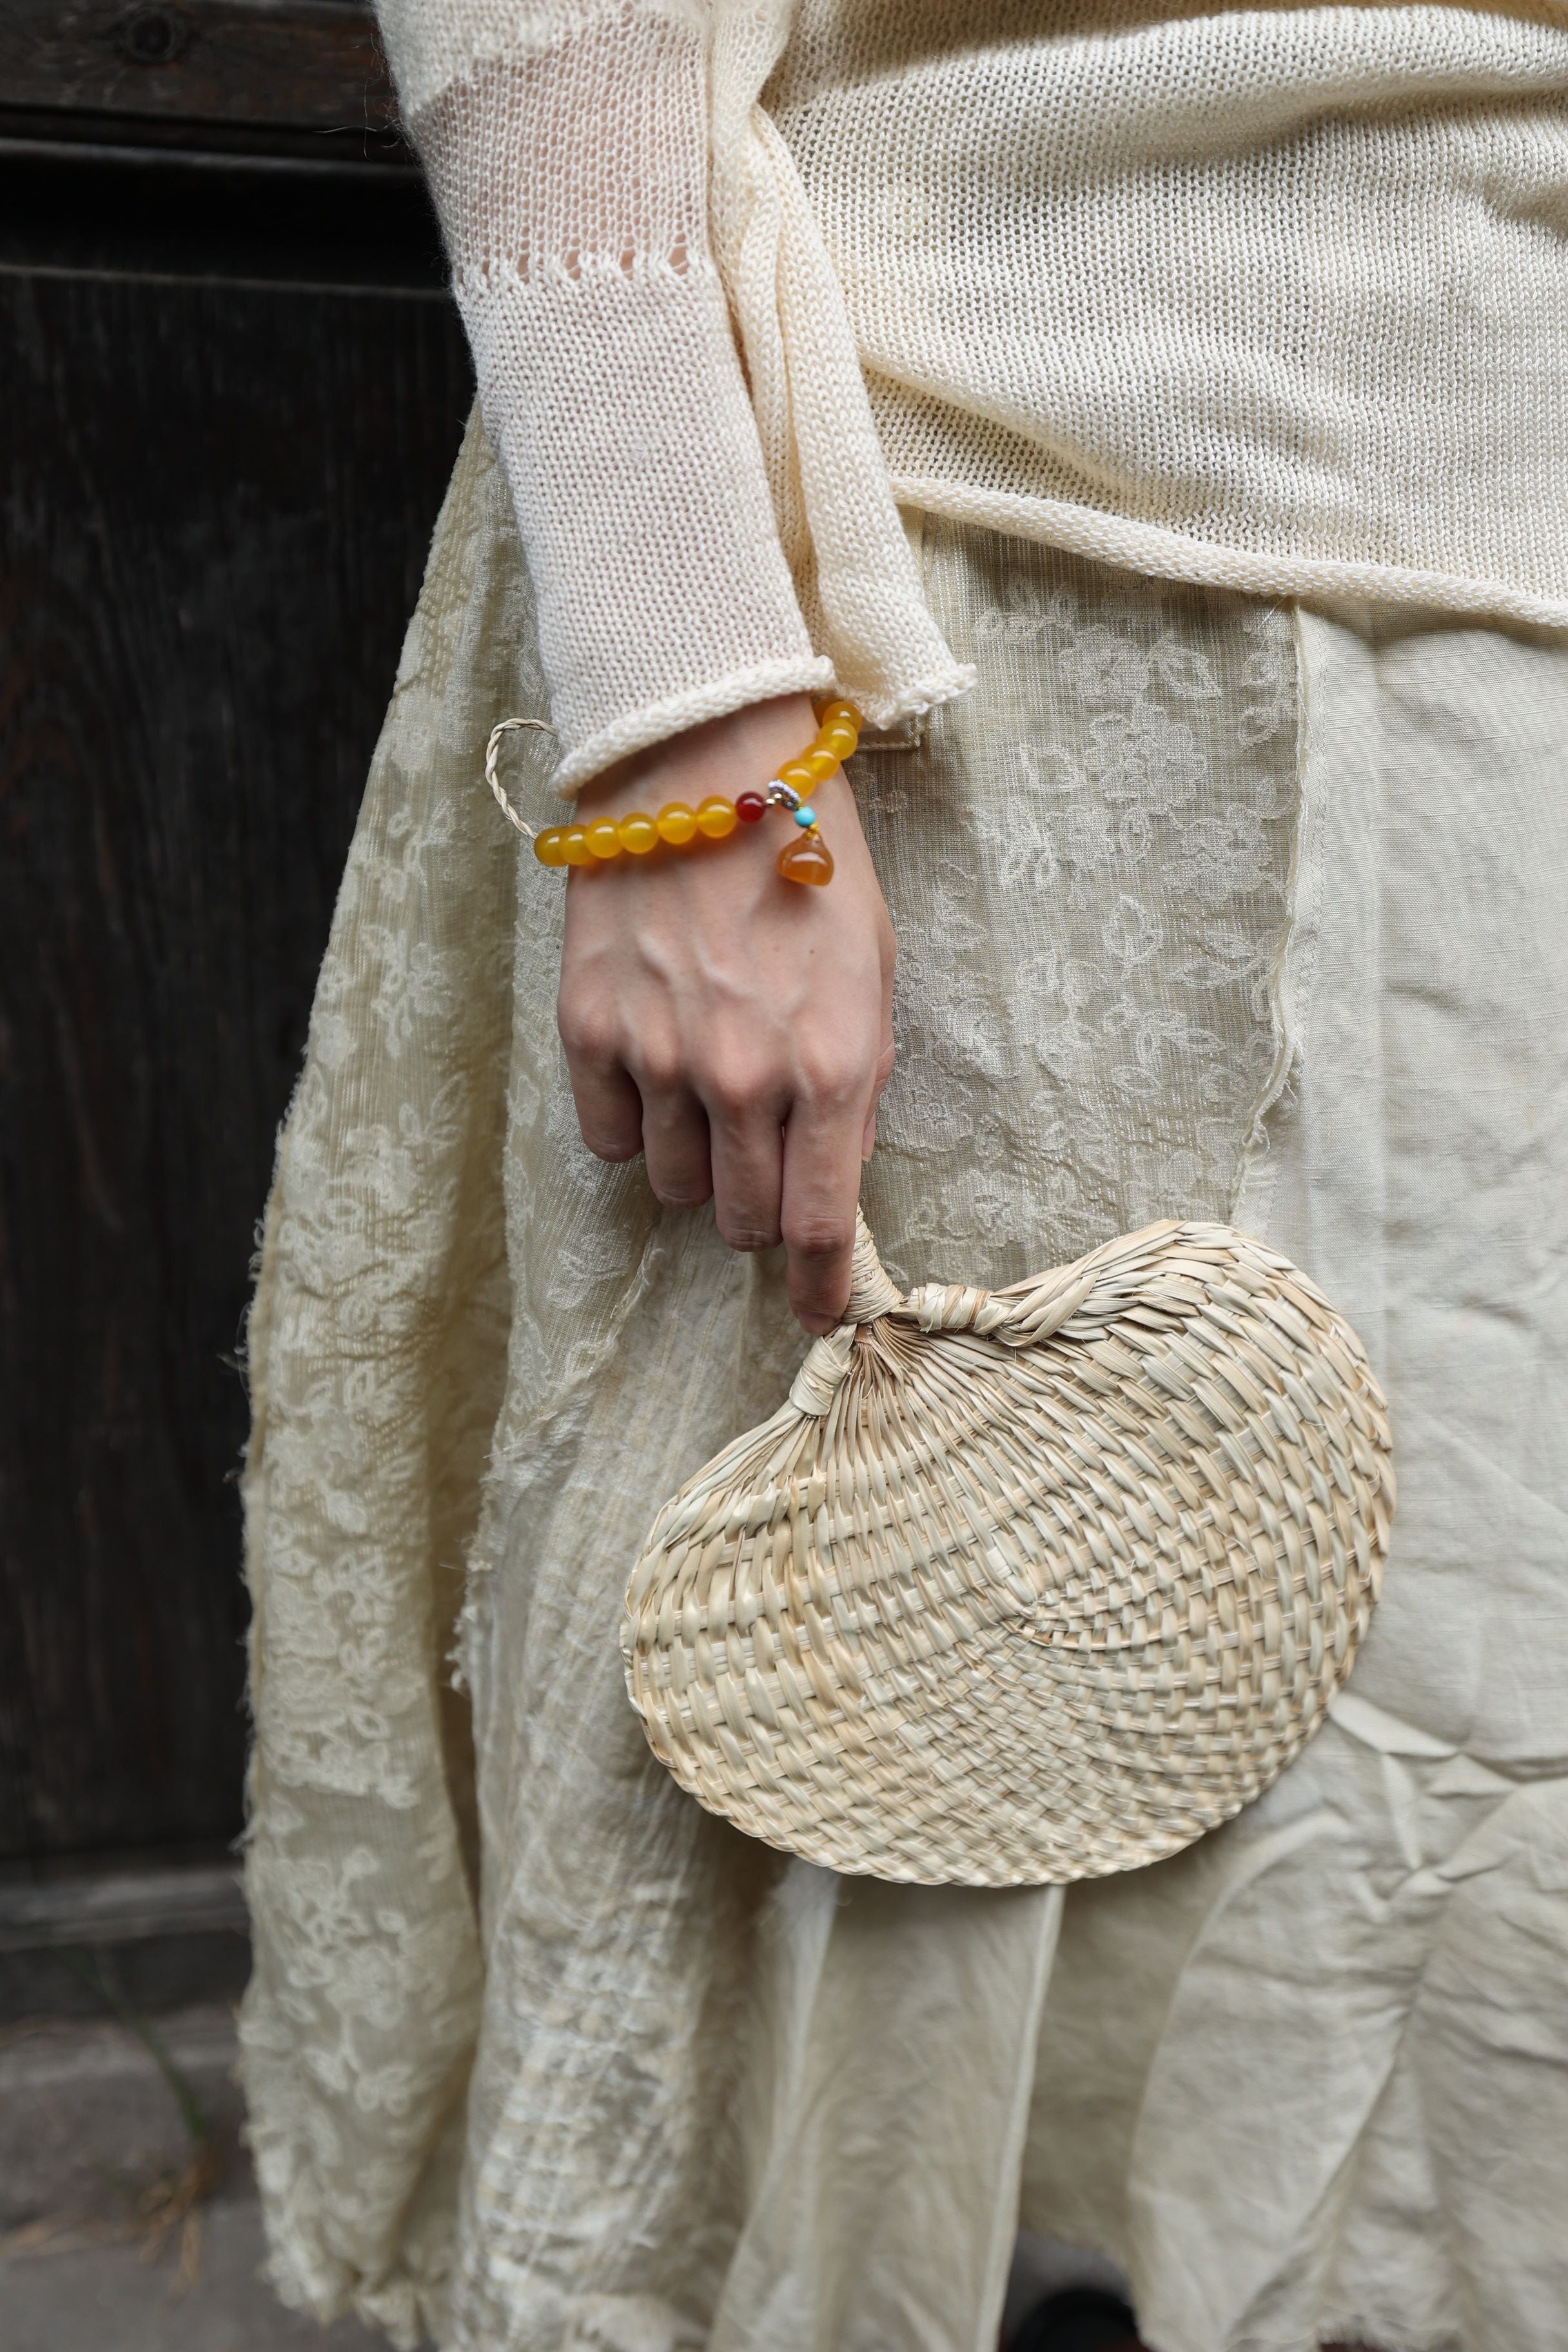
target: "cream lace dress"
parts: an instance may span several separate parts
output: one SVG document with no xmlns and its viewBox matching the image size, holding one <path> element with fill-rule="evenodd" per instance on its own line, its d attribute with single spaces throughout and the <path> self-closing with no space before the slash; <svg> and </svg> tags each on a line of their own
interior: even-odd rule
<svg viewBox="0 0 1568 2352">
<path fill-rule="evenodd" d="M 1560 2352 L 1568 2293 L 1568 1829 L 1563 1171 L 1568 1097 L 1568 638 L 1421 612 L 1297 611 L 1216 589 L 1167 587 L 959 522 L 927 520 L 916 541 L 931 614 L 979 688 L 856 762 L 860 804 L 899 933 L 898 1061 L 865 1200 L 899 1275 L 1004 1282 L 1158 1214 L 1227 1214 L 1295 1254 L 1359 1324 L 1393 1401 L 1403 1496 L 1384 1610 L 1336 1719 L 1261 1803 L 1181 1858 L 1114 1882 L 1023 1894 L 893 1888 L 794 1865 L 700 1811 L 649 1759 L 624 1694 L 616 1633 L 623 1581 L 658 1502 L 722 1441 L 777 1404 L 801 1350 L 773 1258 L 744 1259 L 581 1147 L 552 1022 L 562 888 L 519 848 L 479 781 L 493 720 L 544 707 L 529 587 L 503 482 L 476 426 L 460 458 L 368 786 L 270 1202 L 249 1348 L 257 1423 L 247 1471 L 256 1726 L 248 1867 L 258 1958 L 243 2016 L 244 2074 L 278 2286 L 289 2302 L 472 2352 L 980 2352 L 991 2344 L 1017 2222 L 1114 2256 L 1157 2352 L 1302 2352 L 1340 2334 L 1409 2352 Z"/>
</svg>

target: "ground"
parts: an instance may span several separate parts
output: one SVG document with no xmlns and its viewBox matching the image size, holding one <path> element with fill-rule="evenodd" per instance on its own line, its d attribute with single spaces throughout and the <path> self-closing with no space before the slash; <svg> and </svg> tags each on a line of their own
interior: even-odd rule
<svg viewBox="0 0 1568 2352">
<path fill-rule="evenodd" d="M 316 2346 L 323 2352 L 385 2352 L 385 2339 L 347 2321 L 324 2333 L 311 2321 L 283 2310 L 258 2275 L 264 2250 L 255 2190 L 239 2141 L 233 2012 L 226 2004 L 209 2003 L 132 2025 L 108 2019 L 33 2019 L 0 2029 L 0 2347 L 6 2352 L 285 2352 L 285 2347 Z"/>
</svg>

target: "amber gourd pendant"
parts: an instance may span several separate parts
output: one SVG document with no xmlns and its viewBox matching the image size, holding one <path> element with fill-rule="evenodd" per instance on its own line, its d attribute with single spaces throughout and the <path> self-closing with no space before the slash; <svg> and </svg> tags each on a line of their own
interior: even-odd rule
<svg viewBox="0 0 1568 2352">
<path fill-rule="evenodd" d="M 821 886 L 830 882 L 834 872 L 834 861 L 819 834 L 813 828 L 788 844 L 777 858 L 776 870 L 783 878 L 804 885 Z"/>
</svg>

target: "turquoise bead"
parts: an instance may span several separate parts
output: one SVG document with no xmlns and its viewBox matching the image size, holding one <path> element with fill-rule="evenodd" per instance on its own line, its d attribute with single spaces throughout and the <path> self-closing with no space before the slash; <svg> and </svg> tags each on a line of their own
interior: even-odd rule
<svg viewBox="0 0 1568 2352">
<path fill-rule="evenodd" d="M 816 823 L 814 810 L 808 804 L 803 803 L 793 813 L 796 824 L 804 828 L 809 828 Z"/>
</svg>

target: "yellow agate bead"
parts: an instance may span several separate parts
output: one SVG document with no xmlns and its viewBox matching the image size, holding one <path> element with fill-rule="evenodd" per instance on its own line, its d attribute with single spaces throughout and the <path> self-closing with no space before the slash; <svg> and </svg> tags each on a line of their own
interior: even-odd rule
<svg viewBox="0 0 1568 2352">
<path fill-rule="evenodd" d="M 858 733 L 862 723 L 860 713 L 851 703 L 842 699 L 835 699 L 826 704 L 818 715 L 819 727 L 826 729 L 839 725 L 847 726 Z"/>
<path fill-rule="evenodd" d="M 618 821 L 616 831 L 621 845 L 634 856 L 645 856 L 657 845 L 659 838 L 658 830 L 654 821 L 642 812 L 632 812 Z"/>
<path fill-rule="evenodd" d="M 564 863 L 572 866 L 583 866 L 593 863 L 593 854 L 588 845 L 585 829 L 579 824 L 563 829 L 562 842 Z"/>
<path fill-rule="evenodd" d="M 693 811 L 684 803 L 673 803 L 661 809 L 656 821 L 657 830 L 663 841 L 677 847 L 691 842 L 698 829 L 698 819 Z"/>
<path fill-rule="evenodd" d="M 836 754 L 825 749 L 815 748 L 805 755 L 802 763 L 806 770 L 813 784 L 826 782 L 836 773 L 839 763 Z"/>
<path fill-rule="evenodd" d="M 696 824 L 704 835 L 711 839 L 723 839 L 734 830 L 738 820 L 733 803 L 730 800 L 712 795 L 701 802 L 696 813 Z"/>
<path fill-rule="evenodd" d="M 803 757 L 785 763 L 778 772 L 778 781 L 804 797 L 808 794 L 816 779 Z"/>
<path fill-rule="evenodd" d="M 535 837 L 533 844 L 534 853 L 538 861 L 548 866 L 558 867 L 566 864 L 563 842 L 564 828 L 552 827 L 541 831 Z"/>
<path fill-rule="evenodd" d="M 613 860 L 620 854 L 621 846 L 616 824 L 607 817 L 595 822 L 585 829 L 586 845 L 594 857 L 604 862 Z"/>
<path fill-rule="evenodd" d="M 824 751 L 832 753 L 841 761 L 852 755 L 857 749 L 858 738 L 857 730 L 845 723 L 836 723 L 824 728 L 819 738 L 820 748 Z"/>
</svg>

